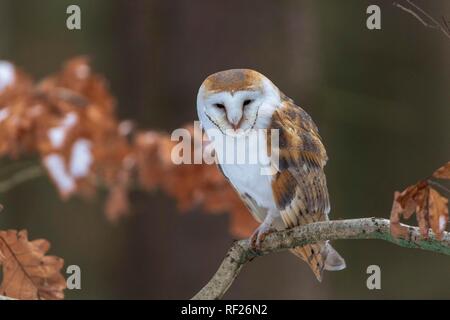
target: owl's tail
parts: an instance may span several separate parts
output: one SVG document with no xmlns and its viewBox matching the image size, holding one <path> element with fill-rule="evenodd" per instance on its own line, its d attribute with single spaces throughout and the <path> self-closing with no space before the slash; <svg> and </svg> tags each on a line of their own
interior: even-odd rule
<svg viewBox="0 0 450 320">
<path fill-rule="evenodd" d="M 320 283 L 322 279 L 323 270 L 333 271 L 337 271 L 345 269 L 346 265 L 345 261 L 335 249 L 327 241 L 313 244 L 306 245 L 302 247 L 298 247 L 291 250 L 291 252 L 305 261 L 310 267 L 316 276 Z"/>
</svg>

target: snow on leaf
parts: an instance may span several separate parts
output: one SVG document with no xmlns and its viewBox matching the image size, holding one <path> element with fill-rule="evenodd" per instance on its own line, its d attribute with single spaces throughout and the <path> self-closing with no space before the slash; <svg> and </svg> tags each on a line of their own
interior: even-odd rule
<svg viewBox="0 0 450 320">
<path fill-rule="evenodd" d="M 439 218 L 439 229 L 441 232 L 445 230 L 447 222 L 448 222 L 448 216 L 446 217 L 442 215 Z"/>
<path fill-rule="evenodd" d="M 439 194 L 434 188 L 430 188 L 428 199 L 428 209 L 429 223 L 434 233 L 437 235 L 438 239 L 442 238 L 442 234 L 446 227 L 449 218 L 448 205 L 448 200 L 444 197 Z"/>
<path fill-rule="evenodd" d="M 90 74 L 90 67 L 88 64 L 84 64 L 82 63 L 78 65 L 77 65 L 74 70 L 75 75 L 80 79 L 87 79 Z"/>
<path fill-rule="evenodd" d="M 10 109 L 7 107 L 3 107 L 5 108 L 0 109 L 0 123 L 7 119 L 9 117 L 10 113 Z"/>
<path fill-rule="evenodd" d="M 78 121 L 78 117 L 76 113 L 74 112 L 68 112 L 62 120 L 59 126 L 52 128 L 50 128 L 48 132 L 48 136 L 51 142 L 52 146 L 56 148 L 60 148 L 63 144 L 65 140 L 66 136 L 68 132 Z"/>
<path fill-rule="evenodd" d="M 93 159 L 91 149 L 91 145 L 92 145 L 90 141 L 86 139 L 79 139 L 73 143 L 72 148 L 70 163 L 70 171 L 71 175 L 75 178 L 86 177 L 89 173 L 90 169 Z"/>
<path fill-rule="evenodd" d="M 54 153 L 47 155 L 44 159 L 44 164 L 48 171 L 52 179 L 58 188 L 59 191 L 62 197 L 67 197 L 75 191 L 76 187 L 76 183 L 72 176 L 70 176 L 66 169 L 64 161 L 61 155 Z"/>
<path fill-rule="evenodd" d="M 0 60 L 0 93 L 8 86 L 12 84 L 15 80 L 15 70 L 14 65 L 9 62 Z"/>
</svg>

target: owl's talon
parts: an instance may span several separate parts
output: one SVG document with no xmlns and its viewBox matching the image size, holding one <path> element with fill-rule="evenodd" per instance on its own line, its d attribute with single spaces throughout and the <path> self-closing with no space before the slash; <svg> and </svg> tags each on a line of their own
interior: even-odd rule
<svg viewBox="0 0 450 320">
<path fill-rule="evenodd" d="M 250 239 L 251 248 L 256 251 L 260 251 L 262 243 L 268 234 L 272 233 L 275 230 L 269 226 L 265 225 L 266 224 L 261 224 L 255 231 L 252 235 Z"/>
</svg>

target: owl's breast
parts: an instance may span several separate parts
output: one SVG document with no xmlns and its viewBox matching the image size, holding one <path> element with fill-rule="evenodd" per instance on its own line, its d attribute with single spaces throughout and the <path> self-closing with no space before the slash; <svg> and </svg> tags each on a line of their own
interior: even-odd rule
<svg viewBox="0 0 450 320">
<path fill-rule="evenodd" d="M 272 191 L 272 184 L 273 176 L 268 174 L 270 163 L 270 159 L 267 154 L 266 149 L 266 143 L 249 143 L 249 137 L 245 137 L 246 141 L 239 141 L 238 146 L 234 152 L 236 156 L 234 159 L 226 159 L 226 154 L 222 154 L 220 165 L 223 172 L 239 193 L 248 195 L 260 206 L 266 209 L 276 209 L 276 207 Z"/>
<path fill-rule="evenodd" d="M 260 171 L 261 167 L 257 165 L 228 165 L 226 164 L 221 166 L 224 174 L 230 181 L 239 193 L 248 195 L 260 206 L 266 209 L 275 209 L 276 207 L 271 187 L 272 177 L 267 175 L 261 175 Z"/>
</svg>

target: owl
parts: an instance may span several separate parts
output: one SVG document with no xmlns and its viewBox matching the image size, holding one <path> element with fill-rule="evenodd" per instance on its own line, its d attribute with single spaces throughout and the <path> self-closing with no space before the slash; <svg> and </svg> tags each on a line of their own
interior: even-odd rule
<svg viewBox="0 0 450 320">
<path fill-rule="evenodd" d="M 260 224 L 251 237 L 251 245 L 257 250 L 267 234 L 273 230 L 280 230 L 319 221 L 327 221 L 330 206 L 325 174 L 323 169 L 327 161 L 327 155 L 316 125 L 308 114 L 283 93 L 265 76 L 255 71 L 247 69 L 233 69 L 213 74 L 206 78 L 200 87 L 197 98 L 197 112 L 203 128 L 207 134 L 213 130 L 227 138 L 231 138 L 241 142 L 245 149 L 237 152 L 263 155 L 264 159 L 256 163 L 231 161 L 222 161 L 218 163 L 219 168 L 242 199 L 254 217 Z M 292 253 L 305 261 L 310 267 L 320 282 L 322 278 L 323 270 L 337 271 L 345 268 L 345 260 L 333 249 L 328 240 L 291 249 Z M 229 149 L 214 145 L 216 156 L 224 160 Z M 263 163 L 270 163 L 273 169 L 273 174 L 261 174 Z M 265 131 L 265 143 L 254 143 L 253 136 Z M 277 132 L 278 144 L 272 144 L 270 133 Z M 273 154 L 278 156 L 277 161 L 273 161 Z M 215 144 L 216 135 L 211 143 Z"/>
</svg>

